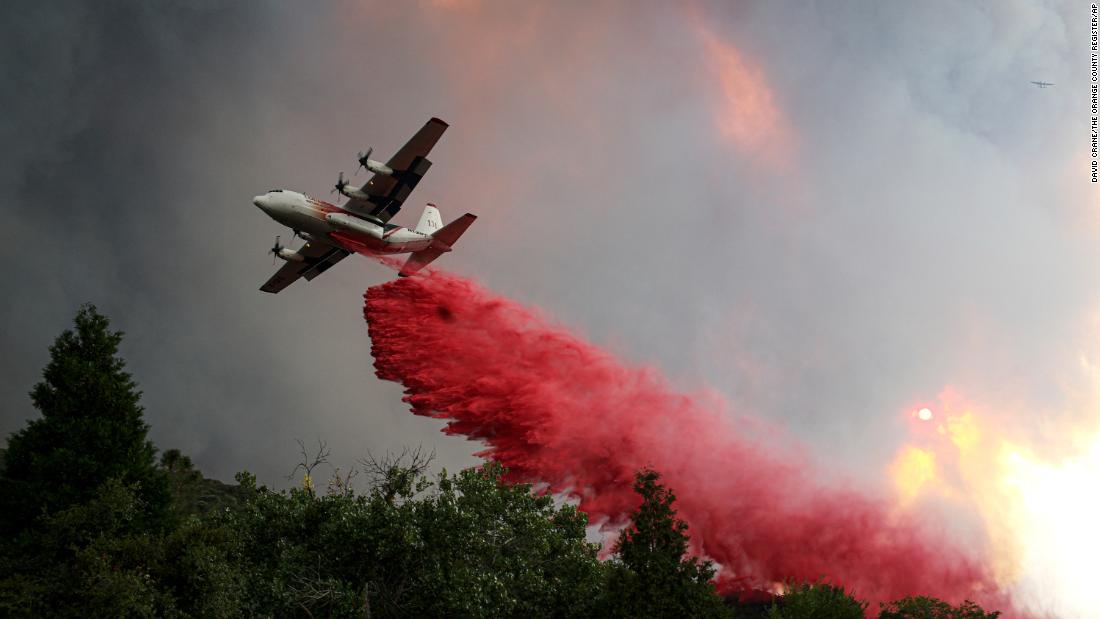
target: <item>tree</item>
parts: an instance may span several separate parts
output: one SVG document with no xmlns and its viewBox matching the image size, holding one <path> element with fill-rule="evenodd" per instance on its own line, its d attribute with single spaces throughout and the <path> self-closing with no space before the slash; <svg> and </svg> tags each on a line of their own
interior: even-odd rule
<svg viewBox="0 0 1100 619">
<path fill-rule="evenodd" d="M 109 330 L 109 320 L 88 303 L 76 313 L 74 329 L 64 331 L 50 348 L 50 360 L 43 372 L 43 380 L 31 390 L 32 403 L 42 415 L 9 438 L 4 467 L 0 477 L 0 535 L 9 538 L 20 534 L 40 519 L 91 499 L 102 484 L 113 479 L 133 487 L 144 509 L 132 522 L 137 529 L 152 529 L 164 524 L 169 498 L 166 479 L 156 465 L 154 447 L 146 438 L 148 427 L 144 421 L 139 392 L 117 351 L 123 333 Z"/>
<path fill-rule="evenodd" d="M 785 594 L 768 609 L 767 619 L 864 619 L 867 603 L 858 600 L 845 592 L 844 588 L 823 583 L 801 584 L 790 586 Z"/>
<path fill-rule="evenodd" d="M 479 469 L 468 469 L 451 478 L 440 475 L 435 496 L 421 507 L 419 522 L 422 538 L 430 551 L 423 559 L 418 585 L 426 589 L 425 600 L 431 602 L 421 616 L 499 616 L 528 617 L 537 616 L 582 617 L 593 616 L 593 605 L 603 581 L 603 567 L 597 559 L 597 546 L 585 541 L 586 515 L 570 505 L 555 506 L 551 496 L 533 494 L 530 485 L 505 483 L 503 467 L 491 462 Z"/>
<path fill-rule="evenodd" d="M 234 572 L 246 578 L 238 611 L 243 615 L 337 617 L 445 616 L 450 617 L 592 617 L 604 578 L 595 545 L 585 542 L 586 517 L 571 506 L 556 507 L 551 497 L 532 494 L 530 486 L 505 484 L 500 466 L 491 464 L 452 476 L 443 471 L 434 484 L 418 472 L 422 463 L 415 459 L 411 464 L 387 460 L 368 473 L 368 489 L 361 495 L 338 489 L 328 495 L 297 488 L 281 493 L 254 487 L 252 479 L 241 478 L 251 496 L 243 507 L 222 516 L 233 535 L 229 553 Z"/>
<path fill-rule="evenodd" d="M 110 480 L 97 487 L 95 494 L 86 501 L 42 517 L 40 525 L 25 532 L 18 554 L 5 554 L 0 572 L 0 615 L 14 617 L 151 616 L 164 615 L 162 597 L 146 576 L 148 563 L 157 555 L 158 546 L 148 534 L 132 534 L 131 522 L 142 514 L 144 508 L 134 492 L 136 485 L 126 486 L 116 480 Z"/>
<path fill-rule="evenodd" d="M 878 619 L 997 619 L 1000 615 L 999 611 L 987 612 L 975 603 L 968 600 L 955 607 L 941 600 L 923 596 L 905 598 L 883 605 Z"/>
<path fill-rule="evenodd" d="M 235 508 L 245 499 L 241 486 L 226 484 L 218 480 L 205 478 L 194 466 L 190 458 L 176 449 L 168 449 L 161 454 L 160 465 L 167 478 L 171 496 L 172 510 L 175 517 L 181 519 L 191 515 L 200 516 Z"/>
<path fill-rule="evenodd" d="M 636 476 L 634 489 L 643 499 L 640 507 L 631 515 L 631 523 L 621 534 L 614 548 L 617 561 L 612 564 L 605 614 L 617 616 L 646 617 L 727 616 L 730 611 L 724 606 L 711 581 L 715 573 L 711 563 L 687 556 L 689 541 L 686 523 L 676 517 L 674 493 L 659 483 L 660 475 L 653 470 L 642 470 Z"/>
</svg>

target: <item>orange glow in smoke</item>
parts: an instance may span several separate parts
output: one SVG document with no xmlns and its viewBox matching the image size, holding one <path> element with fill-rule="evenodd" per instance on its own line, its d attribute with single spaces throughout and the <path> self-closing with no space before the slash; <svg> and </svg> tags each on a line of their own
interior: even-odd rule
<svg viewBox="0 0 1100 619">
<path fill-rule="evenodd" d="M 716 115 L 716 122 L 722 134 L 744 153 L 758 158 L 770 166 L 783 168 L 789 164 L 793 148 L 789 122 L 776 102 L 772 89 L 763 70 L 732 44 L 722 40 L 703 24 L 700 17 L 694 20 L 699 37 L 704 44 L 711 71 L 720 87 L 721 99 Z"/>
<path fill-rule="evenodd" d="M 936 477 L 936 464 L 935 455 L 932 451 L 912 446 L 906 446 L 901 451 L 895 459 L 891 471 L 901 504 L 907 506 L 915 500 L 924 486 Z"/>
</svg>

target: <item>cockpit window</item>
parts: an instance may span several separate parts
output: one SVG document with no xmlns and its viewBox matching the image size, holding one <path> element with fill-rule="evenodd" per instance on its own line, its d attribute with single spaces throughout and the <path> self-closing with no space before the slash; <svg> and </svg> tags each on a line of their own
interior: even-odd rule
<svg viewBox="0 0 1100 619">
<path fill-rule="evenodd" d="M 273 189 L 269 190 L 269 193 L 278 193 L 284 191 L 281 189 Z"/>
</svg>

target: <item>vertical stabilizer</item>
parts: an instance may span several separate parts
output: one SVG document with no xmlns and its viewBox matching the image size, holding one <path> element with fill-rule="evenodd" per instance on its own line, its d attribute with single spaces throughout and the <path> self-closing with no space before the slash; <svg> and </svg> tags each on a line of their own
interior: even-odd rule
<svg viewBox="0 0 1100 619">
<path fill-rule="evenodd" d="M 438 230 L 442 228 L 442 219 L 439 211 L 432 202 L 427 204 L 415 228 L 415 231 L 429 235 L 433 234 Z"/>
</svg>

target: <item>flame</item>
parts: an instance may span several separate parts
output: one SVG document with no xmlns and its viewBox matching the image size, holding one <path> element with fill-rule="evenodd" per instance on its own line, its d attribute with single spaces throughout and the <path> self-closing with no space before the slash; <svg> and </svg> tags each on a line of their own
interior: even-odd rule
<svg viewBox="0 0 1100 619">
<path fill-rule="evenodd" d="M 1094 582 L 1095 557 L 1100 556 L 1100 537 L 1095 530 L 1100 512 L 1100 496 L 1096 489 L 1100 474 L 1100 434 L 1094 434 L 1088 451 L 1055 461 L 1048 461 L 1038 457 L 1027 448 L 1006 444 L 1000 458 L 1003 474 L 1000 481 L 1006 494 L 1012 499 L 1005 515 L 1012 529 L 1020 534 L 1021 542 L 1021 586 L 1030 594 L 1047 593 L 1063 600 L 1072 600 L 1082 616 L 1089 610 L 1095 611 L 1100 603 L 1100 596 Z"/>
<path fill-rule="evenodd" d="M 889 471 L 895 486 L 899 508 L 907 508 L 922 500 L 945 501 L 954 510 L 976 516 L 983 527 L 993 572 L 998 584 L 1013 591 L 1018 604 L 1035 612 L 1052 613 L 1061 617 L 1088 617 L 1100 604 L 1100 594 L 1092 584 L 1093 557 L 1100 556 L 1100 535 L 1095 524 L 1100 518 L 1100 430 L 1071 429 L 1067 433 L 1071 440 L 1053 455 L 1044 454 L 1013 435 L 1003 420 L 969 403 L 950 388 L 942 394 L 937 417 L 942 419 L 934 435 L 914 436 L 914 443 L 901 446 Z"/>
<path fill-rule="evenodd" d="M 909 505 L 915 500 L 925 485 L 936 478 L 936 462 L 934 453 L 928 450 L 907 445 L 899 454 L 892 468 L 892 473 L 903 505 Z"/>
<path fill-rule="evenodd" d="M 958 415 L 948 417 L 946 421 L 946 433 L 961 455 L 970 454 L 979 444 L 983 435 L 974 414 L 970 410 Z"/>
</svg>

